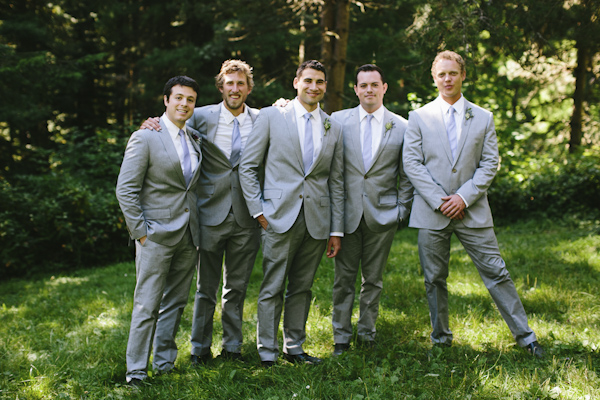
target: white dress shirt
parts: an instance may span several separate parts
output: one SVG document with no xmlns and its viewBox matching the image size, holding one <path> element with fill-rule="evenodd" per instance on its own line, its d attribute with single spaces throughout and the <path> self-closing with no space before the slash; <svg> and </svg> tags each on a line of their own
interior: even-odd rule
<svg viewBox="0 0 600 400">
<path fill-rule="evenodd" d="M 436 100 L 440 106 L 444 120 L 444 123 L 447 125 L 448 118 L 452 117 L 449 113 L 450 106 L 453 106 L 455 111 L 454 115 L 455 121 L 456 130 L 457 138 L 456 137 L 457 145 L 457 152 L 458 150 L 458 143 L 461 137 L 464 118 L 465 110 L 465 100 L 463 94 L 453 105 L 447 103 L 440 95 Z M 464 197 L 460 193 L 456 193 L 461 197 L 464 202 L 466 207 L 470 206 L 469 205 Z"/>
<path fill-rule="evenodd" d="M 183 172 L 184 168 L 183 163 L 183 150 L 179 134 L 179 128 L 169 120 L 165 113 L 161 118 L 167 128 L 169 134 L 173 141 L 176 150 L 180 160 L 180 164 Z M 189 136 L 187 133 L 187 127 L 184 125 L 183 129 L 186 133 L 185 137 L 189 152 L 191 161 L 192 174 L 195 172 L 198 166 L 198 153 L 195 148 L 192 144 Z"/>
<path fill-rule="evenodd" d="M 320 109 L 318 105 L 317 108 L 311 112 L 311 122 L 313 141 L 313 163 L 322 148 L 323 132 L 323 125 L 321 120 Z M 296 117 L 299 138 L 302 154 L 304 154 L 304 143 L 306 119 L 304 115 L 308 112 L 296 97 L 292 102 L 293 104 Z"/>
<path fill-rule="evenodd" d="M 248 111 L 248 107 L 244 104 L 244 111 L 236 117 L 226 108 L 223 101 L 220 106 L 220 114 L 214 144 L 221 149 L 221 150 L 227 158 L 231 158 L 232 140 L 232 134 L 234 123 L 234 117 L 238 120 L 241 138 L 241 146 L 242 152 L 252 129 L 252 121 Z"/>
<path fill-rule="evenodd" d="M 381 106 L 374 112 L 370 114 L 374 116 L 371 120 L 371 131 L 372 137 L 371 158 L 373 162 L 380 146 L 383 132 L 384 120 L 383 122 L 384 114 L 384 108 L 385 107 Z M 359 108 L 360 132 L 360 141 L 363 149 L 364 147 L 364 134 L 367 124 L 367 117 L 369 114 L 361 105 Z"/>
<path fill-rule="evenodd" d="M 443 114 L 444 122 L 447 127 L 448 118 L 450 117 L 449 112 L 450 106 L 453 106 L 455 110 L 454 116 L 455 120 L 457 139 L 457 145 L 460 140 L 462 132 L 465 110 L 465 100 L 461 93 L 461 97 L 452 105 L 448 103 L 440 96 L 436 99 L 440 105 Z"/>
</svg>

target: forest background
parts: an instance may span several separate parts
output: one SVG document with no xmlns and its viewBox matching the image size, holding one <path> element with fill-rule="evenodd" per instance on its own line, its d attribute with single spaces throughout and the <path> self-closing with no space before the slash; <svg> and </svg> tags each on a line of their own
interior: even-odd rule
<svg viewBox="0 0 600 400">
<path fill-rule="evenodd" d="M 431 61 L 439 50 L 452 49 L 462 54 L 467 63 L 467 79 L 462 89 L 466 98 L 494 112 L 502 163 L 489 195 L 496 220 L 503 224 L 523 219 L 585 221 L 600 219 L 600 3 L 596 0 L 530 0 L 508 1 L 482 0 L 399 0 L 377 1 L 338 0 L 216 0 L 167 2 L 154 0 L 53 1 L 25 0 L 0 2 L 0 279 L 44 271 L 105 264 L 131 258 L 125 225 L 113 192 L 127 138 L 145 118 L 163 113 L 162 86 L 172 76 L 186 74 L 197 80 L 201 86 L 197 106 L 221 101 L 213 80 L 224 60 L 238 57 L 254 67 L 255 86 L 247 104 L 260 108 L 272 104 L 278 97 L 293 98 L 292 82 L 298 63 L 308 59 L 320 59 L 329 69 L 328 90 L 323 106 L 329 112 L 359 104 L 352 87 L 356 67 L 373 62 L 384 69 L 389 86 L 384 105 L 404 117 L 437 96 L 430 74 Z"/>
</svg>

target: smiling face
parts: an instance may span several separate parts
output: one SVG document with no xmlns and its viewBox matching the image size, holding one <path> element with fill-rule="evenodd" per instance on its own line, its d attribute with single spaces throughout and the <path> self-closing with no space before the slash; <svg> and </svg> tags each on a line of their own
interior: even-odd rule
<svg viewBox="0 0 600 400">
<path fill-rule="evenodd" d="M 196 101 L 197 93 L 191 87 L 179 85 L 172 86 L 170 97 L 164 96 L 164 103 L 166 107 L 166 114 L 170 121 L 174 123 L 178 128 L 182 129 L 184 126 L 186 121 L 192 116 Z"/>
<path fill-rule="evenodd" d="M 440 94 L 444 100 L 450 104 L 454 104 L 461 96 L 462 83 L 466 77 L 466 71 L 462 70 L 460 64 L 453 60 L 445 59 L 441 59 L 436 63 L 432 73 L 433 79 L 437 87 Z"/>
<path fill-rule="evenodd" d="M 251 88 L 249 87 L 246 75 L 239 71 L 223 75 L 223 86 L 219 88 L 220 92 L 222 93 L 222 97 L 226 107 L 234 116 L 237 116 L 244 111 L 244 104 L 248 96 L 251 92 Z"/>
<path fill-rule="evenodd" d="M 388 87 L 387 83 L 383 83 L 380 73 L 376 71 L 360 71 L 357 76 L 357 83 L 354 87 L 355 92 L 359 100 L 361 105 L 368 113 L 372 113 L 381 107 L 383 103 L 383 99 Z"/>
<path fill-rule="evenodd" d="M 305 68 L 299 77 L 294 78 L 293 86 L 297 91 L 298 99 L 305 109 L 310 112 L 316 109 L 319 102 L 324 96 L 327 84 L 325 78 L 325 74 L 321 71 L 311 68 Z"/>
</svg>

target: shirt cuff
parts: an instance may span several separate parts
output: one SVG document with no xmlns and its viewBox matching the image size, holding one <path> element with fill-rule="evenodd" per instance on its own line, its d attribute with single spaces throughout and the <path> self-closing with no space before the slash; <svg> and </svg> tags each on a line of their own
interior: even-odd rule
<svg viewBox="0 0 600 400">
<path fill-rule="evenodd" d="M 330 237 L 334 236 L 335 237 L 344 237 L 344 233 L 342 232 L 331 232 L 330 235 Z"/>
<path fill-rule="evenodd" d="M 255 219 L 264 214 L 262 213 L 264 212 L 260 212 L 260 213 L 253 215 L 254 220 Z"/>
<path fill-rule="evenodd" d="M 468 208 L 469 206 L 469 205 L 465 198 L 459 193 L 457 193 L 462 199 L 465 204 L 465 208 Z"/>
</svg>

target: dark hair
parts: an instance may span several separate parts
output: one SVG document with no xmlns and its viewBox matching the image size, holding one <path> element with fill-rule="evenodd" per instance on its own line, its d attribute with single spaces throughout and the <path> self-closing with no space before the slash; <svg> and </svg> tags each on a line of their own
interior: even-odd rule
<svg viewBox="0 0 600 400">
<path fill-rule="evenodd" d="M 385 76 L 382 69 L 379 67 L 373 64 L 367 64 L 360 66 L 357 70 L 355 76 L 355 85 L 359 84 L 358 83 L 358 74 L 361 72 L 366 72 L 375 71 L 379 73 L 382 81 L 385 85 L 386 81 Z"/>
<path fill-rule="evenodd" d="M 195 80 L 189 77 L 185 76 L 177 76 L 168 80 L 165 85 L 163 91 L 163 95 L 167 97 L 167 101 L 169 99 L 172 92 L 172 88 L 177 85 L 189 87 L 193 90 L 198 94 L 200 90 L 199 86 Z"/>
<path fill-rule="evenodd" d="M 308 68 L 316 70 L 324 73 L 325 79 L 326 81 L 327 79 L 327 73 L 324 65 L 320 62 L 316 60 L 310 60 L 302 63 L 298 68 L 296 74 L 296 78 L 300 78 L 304 70 Z"/>
</svg>

